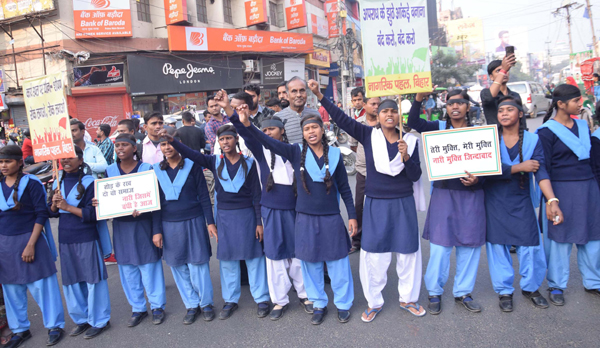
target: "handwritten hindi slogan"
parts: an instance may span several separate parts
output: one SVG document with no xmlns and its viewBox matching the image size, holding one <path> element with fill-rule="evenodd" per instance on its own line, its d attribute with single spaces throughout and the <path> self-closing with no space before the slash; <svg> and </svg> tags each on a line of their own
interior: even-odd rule
<svg viewBox="0 0 600 348">
<path fill-rule="evenodd" d="M 465 170 L 476 176 L 498 175 L 502 173 L 500 150 L 499 151 L 497 125 L 474 127 L 428 132 L 423 133 L 423 149 L 426 161 L 428 176 L 430 181 L 450 179 L 466 176 Z"/>
<path fill-rule="evenodd" d="M 36 162 L 64 158 L 75 157 L 69 122 L 67 106 L 63 87 L 62 72 L 24 81 L 23 86 L 23 92 L 27 115 L 31 136 L 34 158 Z"/>
<path fill-rule="evenodd" d="M 388 1 L 362 0 L 360 17 L 362 31 L 363 55 L 366 71 L 365 77 L 366 83 L 366 93 L 368 97 L 414 93 L 432 90 L 431 72 L 430 72 L 429 39 L 426 6 L 426 0 L 396 0 Z"/>
<path fill-rule="evenodd" d="M 101 220 L 131 215 L 135 209 L 139 212 L 147 212 L 161 209 L 157 180 L 154 171 L 146 171 L 144 172 L 96 180 L 95 183 L 95 193 L 98 204 L 96 211 L 97 219 Z"/>
</svg>

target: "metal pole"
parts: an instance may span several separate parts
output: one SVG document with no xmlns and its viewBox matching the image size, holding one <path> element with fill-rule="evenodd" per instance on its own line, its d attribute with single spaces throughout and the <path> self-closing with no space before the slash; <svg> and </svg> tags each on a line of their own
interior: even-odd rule
<svg viewBox="0 0 600 348">
<path fill-rule="evenodd" d="M 42 39 L 41 42 L 43 66 L 44 75 L 48 74 L 47 73 L 46 69 L 45 54 L 45 48 L 44 43 L 45 45 L 45 41 L 43 38 L 43 23 L 41 18 L 39 18 L 40 24 L 40 35 Z"/>
<path fill-rule="evenodd" d="M 570 50 L 570 54 L 573 54 L 572 34 L 571 31 L 571 21 L 570 10 L 570 6 L 567 6 L 565 7 L 567 14 L 568 30 L 569 44 Z"/>
<path fill-rule="evenodd" d="M 600 56 L 598 52 L 597 41 L 595 33 L 593 20 L 590 2 L 589 0 L 586 0 L 587 9 L 591 27 L 593 41 L 593 45 L 594 57 L 596 57 Z"/>
<path fill-rule="evenodd" d="M 12 26 L 9 25 L 9 28 L 11 33 L 10 38 L 11 36 L 11 43 L 13 55 L 13 62 L 14 62 L 16 82 L 17 88 L 20 88 L 18 73 L 16 58 L 14 45 L 14 41 L 12 33 Z"/>
<path fill-rule="evenodd" d="M 342 50 L 341 48 L 342 53 L 341 57 L 338 62 L 340 79 L 342 86 L 342 102 L 343 108 L 347 113 L 348 109 L 347 100 L 346 101 L 347 88 L 345 79 L 344 74 L 346 62 L 346 56 L 345 33 L 343 30 L 343 19 L 339 14 L 342 9 L 342 1 L 338 0 L 337 4 L 338 8 L 338 18 L 337 16 L 338 22 L 338 28 L 342 42 Z"/>
</svg>

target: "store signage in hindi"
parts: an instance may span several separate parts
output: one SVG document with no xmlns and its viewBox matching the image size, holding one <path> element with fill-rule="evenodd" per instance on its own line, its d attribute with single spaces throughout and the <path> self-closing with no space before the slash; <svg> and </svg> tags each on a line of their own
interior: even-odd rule
<svg viewBox="0 0 600 348">
<path fill-rule="evenodd" d="M 363 60 L 365 67 L 366 93 L 367 97 L 387 96 L 432 91 L 432 85 L 430 68 L 429 39 L 426 5 L 426 0 L 394 0 L 382 2 L 378 0 L 363 0 L 359 15 L 362 32 L 363 52 Z"/>
<path fill-rule="evenodd" d="M 261 61 L 262 81 L 261 82 L 262 85 L 270 85 L 275 86 L 285 81 L 284 74 L 285 70 L 284 65 L 284 58 L 263 58 Z"/>
<path fill-rule="evenodd" d="M 189 92 L 211 91 L 222 89 L 236 89 L 243 84 L 242 61 L 241 56 L 224 59 L 216 58 L 195 59 L 180 57 L 148 57 L 137 55 L 128 55 L 127 59 L 128 65 L 128 78 L 131 95 L 140 95 L 169 94 Z"/>
<path fill-rule="evenodd" d="M 326 67 L 329 68 L 330 66 L 330 56 L 329 51 L 323 50 L 324 49 L 319 49 L 314 52 L 310 54 L 306 55 L 306 64 L 311 65 L 322 67 Z"/>
<path fill-rule="evenodd" d="M 187 0 L 164 0 L 165 18 L 167 25 L 184 22 L 189 22 L 187 11 Z"/>
<path fill-rule="evenodd" d="M 161 210 L 158 186 L 156 175 L 153 170 L 138 173 L 102 179 L 95 180 L 95 197 L 98 201 L 98 205 L 96 208 L 96 215 L 98 220 L 103 220 L 112 218 L 132 215 L 133 211 L 136 210 L 141 213 Z"/>
<path fill-rule="evenodd" d="M 288 30 L 295 29 L 307 26 L 306 11 L 306 6 L 304 0 L 285 0 L 285 6 L 286 24 Z"/>
<path fill-rule="evenodd" d="M 61 72 L 23 81 L 23 94 L 30 131 L 35 162 L 65 158 L 76 157 L 72 139 L 62 74 Z"/>
<path fill-rule="evenodd" d="M 313 13 L 313 14 L 309 15 L 311 16 L 311 33 L 319 36 L 325 38 L 327 38 L 329 34 L 328 26 L 328 22 L 327 19 L 320 17 Z"/>
<path fill-rule="evenodd" d="M 78 66 L 73 68 L 74 87 L 79 87 L 92 86 L 96 87 L 100 86 L 123 85 L 124 81 L 124 63 L 117 63 L 115 64 L 109 64 L 89 66 Z"/>
<path fill-rule="evenodd" d="M 130 6 L 130 0 L 73 0 L 75 35 L 76 39 L 97 38 L 132 37 L 132 24 Z"/>
<path fill-rule="evenodd" d="M 339 37 L 340 31 L 337 22 L 339 11 L 338 0 L 329 0 L 325 2 L 325 10 L 327 18 L 328 26 L 328 30 L 329 38 L 334 38 Z M 344 21 L 344 33 L 346 24 Z"/>
<path fill-rule="evenodd" d="M 35 13 L 45 11 L 54 10 L 55 8 L 53 0 L 3 0 L 0 4 L 0 20 L 3 20 Z"/>
<path fill-rule="evenodd" d="M 267 22 L 267 0 L 245 0 L 246 26 L 249 26 Z"/>
<path fill-rule="evenodd" d="M 428 176 L 430 181 L 442 180 L 465 177 L 466 171 L 476 176 L 498 175 L 502 173 L 502 168 L 498 137 L 498 132 L 496 124 L 491 126 L 473 127 L 427 132 L 422 133 L 422 141 Z"/>
<path fill-rule="evenodd" d="M 286 32 L 258 31 L 221 28 L 208 28 L 176 26 L 168 26 L 168 39 L 170 51 L 210 51 L 233 52 L 281 52 L 306 53 L 313 50 L 313 38 L 311 34 L 302 34 Z"/>
</svg>

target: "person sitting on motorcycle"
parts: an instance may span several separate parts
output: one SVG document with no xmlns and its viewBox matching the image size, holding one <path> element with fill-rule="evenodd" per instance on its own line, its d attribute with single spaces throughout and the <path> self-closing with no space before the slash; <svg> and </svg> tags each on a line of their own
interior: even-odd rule
<svg viewBox="0 0 600 348">
<path fill-rule="evenodd" d="M 23 131 L 23 136 L 24 136 L 22 148 L 23 155 L 23 159 L 25 164 L 34 164 L 35 162 L 33 156 L 33 151 L 31 138 L 29 129 L 25 128 Z"/>
</svg>

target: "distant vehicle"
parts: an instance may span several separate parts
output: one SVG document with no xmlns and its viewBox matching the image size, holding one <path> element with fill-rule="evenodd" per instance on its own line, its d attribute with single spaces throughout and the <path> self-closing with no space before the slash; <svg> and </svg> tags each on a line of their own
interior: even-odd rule
<svg viewBox="0 0 600 348">
<path fill-rule="evenodd" d="M 533 118 L 537 117 L 540 113 L 545 114 L 551 109 L 551 100 L 547 96 L 551 95 L 549 91 L 545 87 L 538 83 L 530 81 L 523 81 L 517 82 L 508 83 L 507 86 L 513 91 L 519 94 L 525 109 L 525 113 L 529 115 L 529 117 Z"/>
</svg>

